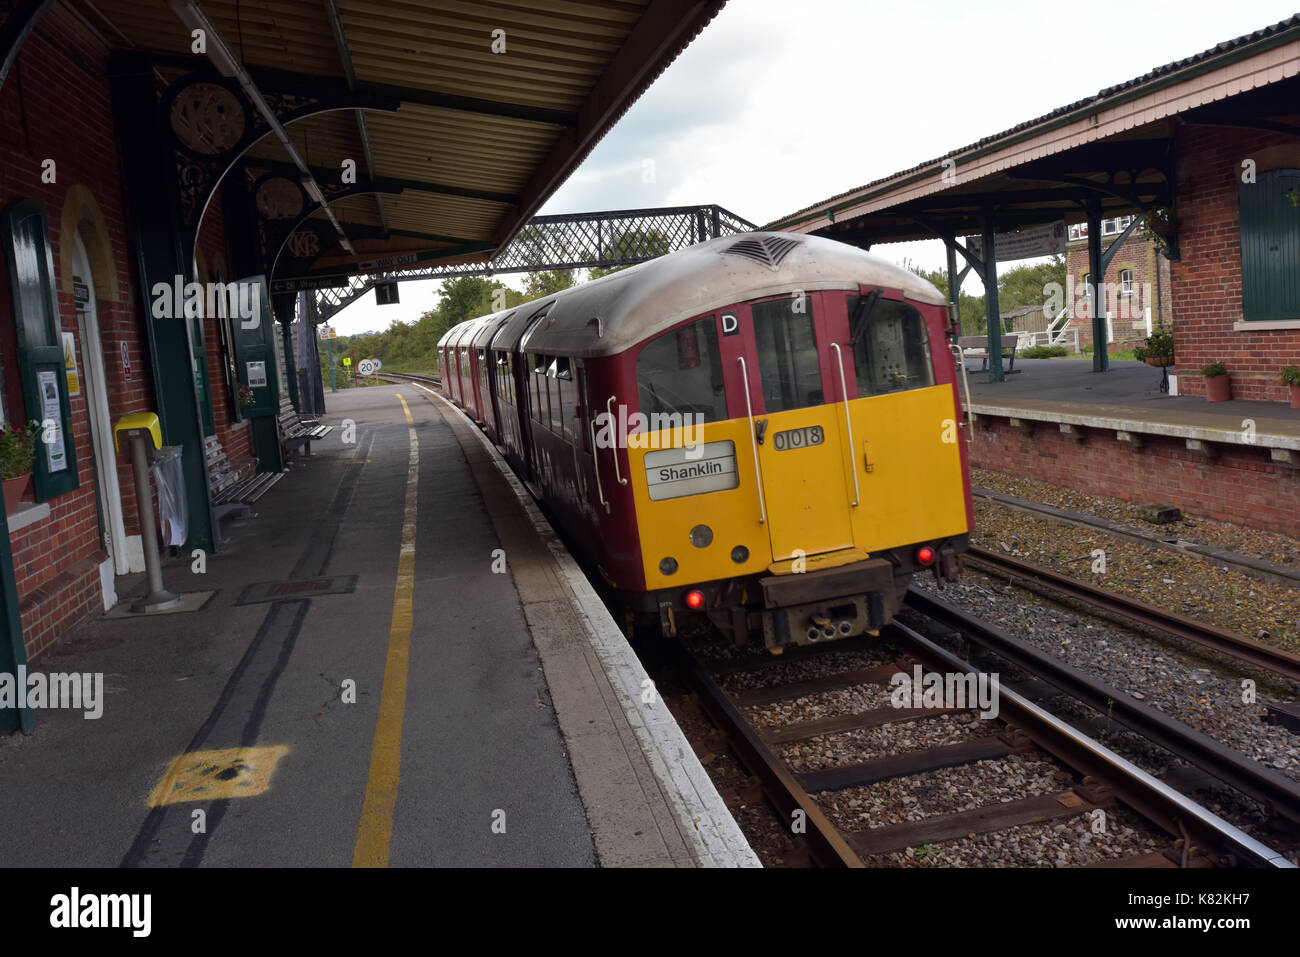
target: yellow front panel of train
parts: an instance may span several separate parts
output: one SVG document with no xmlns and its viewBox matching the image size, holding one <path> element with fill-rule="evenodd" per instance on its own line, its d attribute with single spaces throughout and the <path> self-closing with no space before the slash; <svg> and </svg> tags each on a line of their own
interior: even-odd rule
<svg viewBox="0 0 1300 957">
<path fill-rule="evenodd" d="M 852 500 L 844 492 L 848 452 L 843 436 L 842 404 L 791 410 L 762 417 L 764 436 L 759 451 L 772 556 L 776 561 L 854 547 L 854 536 L 849 514 Z"/>
<path fill-rule="evenodd" d="M 853 400 L 849 404 L 855 450 L 854 462 L 859 476 L 860 506 L 851 510 L 855 543 L 869 552 L 961 534 L 968 531 L 959 443 L 965 440 L 956 422 L 951 386 L 942 385 Z"/>
<path fill-rule="evenodd" d="M 682 429 L 628 436 L 628 453 L 647 588 L 651 590 L 762 572 L 771 561 L 766 526 L 760 522 L 760 506 L 747 418 L 708 423 L 691 431 L 694 448 L 686 448 Z M 708 529 L 707 544 L 692 543 L 691 530 L 702 525 Z M 678 563 L 676 572 L 664 575 L 659 564 L 667 557 Z M 744 562 L 733 561 L 731 552 L 739 546 L 749 554 Z M 705 540 L 702 531 L 696 541 Z"/>
<path fill-rule="evenodd" d="M 648 590 L 767 572 L 770 566 L 805 555 L 807 570 L 855 561 L 879 551 L 960 534 L 967 530 L 958 429 L 949 385 L 856 399 L 849 403 L 850 424 L 840 403 L 756 416 L 764 441 L 756 447 L 763 480 L 761 503 L 756 480 L 753 439 L 747 418 L 708 423 L 694 435 L 696 448 L 685 448 L 682 429 L 630 436 L 628 452 Z M 659 565 L 667 557 L 676 562 L 677 571 L 664 575 Z M 746 561 L 736 563 L 731 556 L 737 545 L 749 552 Z M 690 533 L 699 526 L 706 528 L 692 542 Z"/>
</svg>

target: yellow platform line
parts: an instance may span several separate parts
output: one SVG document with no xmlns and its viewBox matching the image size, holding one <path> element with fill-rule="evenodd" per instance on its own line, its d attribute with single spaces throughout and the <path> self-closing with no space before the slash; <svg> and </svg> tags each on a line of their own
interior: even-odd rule
<svg viewBox="0 0 1300 957">
<path fill-rule="evenodd" d="M 410 448 L 400 553 L 387 655 L 366 789 L 353 857 L 353 867 L 384 867 L 388 866 L 395 805 L 398 793 L 402 729 L 406 699 L 412 617 L 419 462 L 419 447 L 415 428 L 409 428 Z M 403 397 L 399 395 L 408 425 L 413 423 L 411 412 Z"/>
</svg>

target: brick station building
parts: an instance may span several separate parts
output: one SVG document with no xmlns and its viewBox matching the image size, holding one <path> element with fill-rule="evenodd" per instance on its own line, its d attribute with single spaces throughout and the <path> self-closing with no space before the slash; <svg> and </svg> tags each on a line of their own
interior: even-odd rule
<svg viewBox="0 0 1300 957">
<path fill-rule="evenodd" d="M 374 5 L 352 13 L 315 0 L 283 0 L 274 13 L 233 0 L 18 0 L 0 3 L 0 410 L 6 430 L 44 423 L 27 488 L 6 512 L 7 529 L 0 543 L 0 672 L 10 673 L 82 620 L 115 605 L 122 576 L 145 568 L 128 456 L 114 448 L 113 425 L 129 413 L 157 413 L 164 445 L 181 449 L 188 520 L 180 553 L 222 547 L 213 497 L 219 483 L 283 474 L 289 452 L 282 429 L 300 406 L 292 324 L 305 310 L 307 293 L 270 294 L 273 281 L 304 289 L 343 288 L 388 261 L 436 266 L 487 262 L 513 238 L 628 107 L 716 14 L 722 0 L 681 0 L 605 11 L 595 19 L 540 12 L 526 16 L 527 29 L 497 37 L 521 17 L 512 4 L 432 2 L 420 12 Z M 239 285 L 234 300 L 201 285 L 194 309 L 177 300 L 190 283 Z M 440 54 L 410 57 L 412 43 Z M 0 731 L 12 726 L 12 715 L 0 710 Z"/>
</svg>

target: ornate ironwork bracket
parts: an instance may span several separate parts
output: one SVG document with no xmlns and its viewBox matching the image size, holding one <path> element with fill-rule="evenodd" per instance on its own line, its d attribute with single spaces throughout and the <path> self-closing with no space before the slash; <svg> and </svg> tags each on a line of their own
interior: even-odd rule
<svg viewBox="0 0 1300 957">
<path fill-rule="evenodd" d="M 272 129 L 235 80 L 220 76 L 215 70 L 205 66 L 175 81 L 163 93 L 159 107 L 169 135 L 178 188 L 184 260 L 190 261 L 204 212 L 227 172 L 248 150 Z M 263 95 L 278 121 L 285 126 L 301 119 L 328 111 L 364 109 L 395 111 L 400 103 L 394 99 L 339 92 L 328 97 L 301 93 L 286 93 L 264 90 Z M 282 190 L 277 199 L 287 202 L 287 195 Z"/>
</svg>

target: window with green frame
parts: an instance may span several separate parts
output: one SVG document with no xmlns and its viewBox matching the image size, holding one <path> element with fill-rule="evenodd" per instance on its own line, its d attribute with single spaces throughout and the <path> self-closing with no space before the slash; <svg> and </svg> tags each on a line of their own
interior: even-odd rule
<svg viewBox="0 0 1300 957">
<path fill-rule="evenodd" d="M 76 489 L 79 484 L 55 286 L 52 251 L 48 239 L 48 228 L 43 204 L 35 200 L 24 200 L 10 207 L 4 217 L 4 248 L 9 272 L 17 343 L 17 355 L 27 419 L 43 424 L 33 463 L 33 478 L 36 501 L 44 501 Z"/>
<path fill-rule="evenodd" d="M 1242 294 L 1243 320 L 1248 321 L 1300 320 L 1300 169 L 1281 169 L 1258 173 L 1255 183 L 1239 183 L 1240 242 L 1242 269 Z"/>
</svg>

